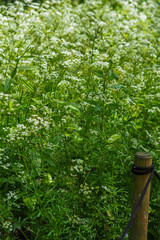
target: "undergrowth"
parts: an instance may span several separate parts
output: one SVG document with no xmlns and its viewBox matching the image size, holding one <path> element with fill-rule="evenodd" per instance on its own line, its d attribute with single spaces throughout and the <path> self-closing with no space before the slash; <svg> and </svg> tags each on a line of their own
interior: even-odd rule
<svg viewBox="0 0 160 240">
<path fill-rule="evenodd" d="M 115 1 L 99 0 L 76 1 L 62 0 L 42 1 L 38 3 L 27 0 L 23 3 L 17 1 L 12 4 L 0 6 L 0 140 L 0 239 L 5 240 L 21 239 L 38 240 L 64 240 L 103 239 L 114 240 L 119 239 L 130 217 L 131 207 L 132 175 L 130 171 L 133 161 L 134 154 L 138 151 L 146 151 L 151 153 L 157 172 L 160 171 L 160 155 L 159 151 L 160 141 L 160 91 L 160 75 L 159 28 L 160 2 L 155 0 L 133 1 L 113 0 Z M 153 179 L 151 194 L 149 226 L 149 239 L 160 239 L 159 213 L 160 189 L 159 183 Z"/>
</svg>

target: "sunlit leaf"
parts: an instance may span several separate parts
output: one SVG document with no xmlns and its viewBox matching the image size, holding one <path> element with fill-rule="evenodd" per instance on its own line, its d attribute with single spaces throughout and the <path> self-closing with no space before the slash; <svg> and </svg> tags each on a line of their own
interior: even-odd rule
<svg viewBox="0 0 160 240">
<path fill-rule="evenodd" d="M 13 103 L 11 99 L 9 102 L 9 109 L 11 110 Z"/>
<path fill-rule="evenodd" d="M 116 141 L 120 138 L 121 138 L 121 135 L 119 134 L 116 134 L 112 135 L 108 140 L 107 138 L 107 143 L 112 143 Z"/>
<path fill-rule="evenodd" d="M 31 99 L 39 105 L 43 105 L 42 101 L 38 99 L 35 98 Z"/>
</svg>

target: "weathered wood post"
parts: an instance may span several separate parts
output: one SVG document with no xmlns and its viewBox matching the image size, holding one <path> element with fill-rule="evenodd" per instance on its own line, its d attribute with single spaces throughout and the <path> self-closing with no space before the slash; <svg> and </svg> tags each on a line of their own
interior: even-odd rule
<svg viewBox="0 0 160 240">
<path fill-rule="evenodd" d="M 150 183 L 149 186 L 143 199 L 136 215 L 132 223 L 131 227 L 131 231 L 130 240 L 147 240 L 148 219 L 149 206 L 150 188 Z M 148 174 L 144 175 L 134 175 L 133 190 L 132 210 L 132 212 L 133 212 L 143 191 L 148 179 L 150 175 L 151 174 Z M 147 167 L 151 167 L 152 163 L 152 156 L 150 153 L 142 152 L 137 152 L 135 155 L 134 164 L 136 167 L 140 167 L 144 168 Z"/>
</svg>

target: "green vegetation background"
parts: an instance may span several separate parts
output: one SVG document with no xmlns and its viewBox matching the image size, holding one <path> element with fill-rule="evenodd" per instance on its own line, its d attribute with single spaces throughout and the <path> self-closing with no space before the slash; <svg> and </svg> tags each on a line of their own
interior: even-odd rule
<svg viewBox="0 0 160 240">
<path fill-rule="evenodd" d="M 58 0 L 35 2 L 25 0 L 0 6 L 0 160 L 0 239 L 11 240 L 16 239 L 53 240 L 78 240 L 101 239 L 114 240 L 119 239 L 130 217 L 131 207 L 132 175 L 130 171 L 133 163 L 133 156 L 138 151 L 146 151 L 151 153 L 157 172 L 160 172 L 160 54 L 159 46 L 160 42 L 160 1 L 152 0 L 139 1 L 125 0 L 96 0 L 80 1 Z M 149 240 L 160 239 L 160 226 L 159 222 L 160 202 L 160 185 L 157 180 L 153 178 L 152 183 L 149 216 Z"/>
</svg>

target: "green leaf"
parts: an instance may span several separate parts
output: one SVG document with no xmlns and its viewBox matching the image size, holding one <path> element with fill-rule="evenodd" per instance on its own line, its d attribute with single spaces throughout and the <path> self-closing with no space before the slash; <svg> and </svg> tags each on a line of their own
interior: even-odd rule
<svg viewBox="0 0 160 240">
<path fill-rule="evenodd" d="M 9 90 L 12 82 L 12 79 L 10 78 L 6 78 L 4 89 L 5 92 Z"/>
<path fill-rule="evenodd" d="M 43 105 L 42 101 L 34 98 L 32 100 L 39 105 Z"/>
<path fill-rule="evenodd" d="M 64 86 L 69 85 L 69 82 L 65 80 L 63 80 L 59 82 L 58 85 L 59 86 Z"/>
<path fill-rule="evenodd" d="M 119 89 L 123 88 L 123 85 L 117 84 L 113 85 L 110 87 L 113 88 Z"/>
<path fill-rule="evenodd" d="M 97 101 L 88 99 L 84 99 L 86 100 L 82 102 L 86 103 L 84 102 L 91 104 L 89 105 L 96 106 L 97 105 Z"/>
<path fill-rule="evenodd" d="M 32 91 L 33 92 L 34 91 L 31 85 L 28 83 L 23 79 L 21 79 L 24 84 L 28 90 Z"/>
<path fill-rule="evenodd" d="M 107 210 L 107 214 L 110 219 L 112 216 L 111 211 Z"/>
<path fill-rule="evenodd" d="M 75 130 L 80 130 L 80 127 L 76 124 L 69 124 L 67 127 L 67 128 Z"/>
<path fill-rule="evenodd" d="M 112 77 L 116 80 L 118 80 L 119 77 L 118 76 L 115 72 L 112 72 Z"/>
<path fill-rule="evenodd" d="M 80 112 L 80 110 L 74 106 L 70 105 L 68 105 L 69 108 L 74 110 Z"/>
<path fill-rule="evenodd" d="M 151 229 L 148 229 L 148 232 L 152 234 L 153 236 L 157 236 L 155 234 L 155 231 Z"/>
<path fill-rule="evenodd" d="M 68 106 L 69 108 L 77 111 L 80 112 L 79 108 L 77 108 L 81 106 L 80 105 L 73 102 L 67 102 L 61 101 L 61 102 L 64 106 Z"/>
<path fill-rule="evenodd" d="M 111 136 L 107 141 L 108 143 L 112 143 L 118 140 L 121 136 L 120 134 L 115 134 Z"/>
<path fill-rule="evenodd" d="M 39 68 L 36 66 L 23 66 L 23 65 L 18 68 L 21 70 L 33 70 Z"/>
<path fill-rule="evenodd" d="M 23 56 L 23 58 L 33 58 L 38 56 L 36 55 L 27 55 Z"/>
<path fill-rule="evenodd" d="M 13 103 L 11 99 L 9 102 L 9 110 L 11 110 Z"/>
<path fill-rule="evenodd" d="M 43 174 L 44 180 L 44 184 L 51 184 L 53 181 L 51 174 L 47 173 L 45 173 Z"/>
<path fill-rule="evenodd" d="M 103 77 L 104 75 L 102 70 L 94 70 L 92 71 L 96 76 L 104 78 Z"/>
<path fill-rule="evenodd" d="M 11 78 L 14 78 L 17 73 L 17 65 L 13 70 L 11 74 Z"/>
<path fill-rule="evenodd" d="M 14 230 L 19 229 L 17 230 L 21 230 L 21 226 L 20 222 L 14 222 Z"/>
</svg>

